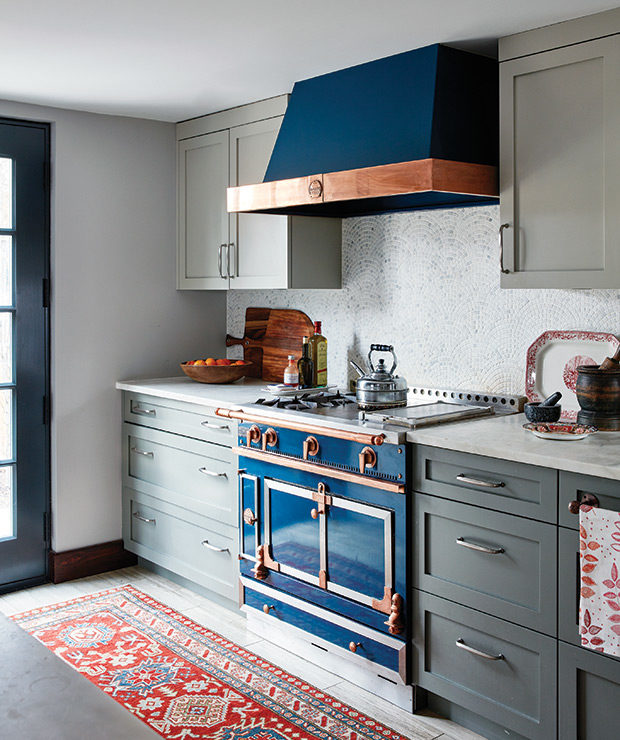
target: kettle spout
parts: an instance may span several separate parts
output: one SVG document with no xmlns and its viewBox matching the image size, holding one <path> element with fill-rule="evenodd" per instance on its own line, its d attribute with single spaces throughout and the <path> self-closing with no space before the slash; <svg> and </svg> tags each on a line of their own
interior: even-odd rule
<svg viewBox="0 0 620 740">
<path fill-rule="evenodd" d="M 365 374 L 361 368 L 355 361 L 351 360 L 350 359 L 350 364 L 357 372 L 359 376 L 359 377 L 363 377 Z"/>
</svg>

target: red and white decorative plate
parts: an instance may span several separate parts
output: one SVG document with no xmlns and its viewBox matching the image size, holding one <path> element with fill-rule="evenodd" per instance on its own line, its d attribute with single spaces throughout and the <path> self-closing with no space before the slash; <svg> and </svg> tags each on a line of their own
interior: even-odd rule
<svg viewBox="0 0 620 740">
<path fill-rule="evenodd" d="M 530 345 L 527 352 L 525 389 L 528 401 L 540 402 L 556 391 L 561 391 L 562 420 L 575 420 L 580 409 L 575 392 L 577 369 L 580 365 L 599 365 L 608 356 L 613 356 L 620 342 L 614 334 L 598 332 L 553 330 L 544 332 Z"/>
<path fill-rule="evenodd" d="M 522 425 L 524 429 L 543 439 L 558 440 L 577 440 L 582 439 L 599 431 L 596 427 L 587 425 L 552 423 L 530 423 Z"/>
</svg>

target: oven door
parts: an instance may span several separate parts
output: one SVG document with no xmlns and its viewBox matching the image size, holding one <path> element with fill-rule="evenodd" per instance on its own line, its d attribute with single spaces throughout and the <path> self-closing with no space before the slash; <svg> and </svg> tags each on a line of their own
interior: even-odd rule
<svg viewBox="0 0 620 740">
<path fill-rule="evenodd" d="M 394 587 L 393 559 L 394 539 L 394 515 L 392 510 L 330 493 L 330 479 L 323 478 L 316 489 L 267 477 L 262 479 L 263 499 L 264 543 L 269 554 L 266 565 L 281 572 L 368 606 L 372 606 Z M 362 488 L 355 492 L 364 495 Z"/>
</svg>

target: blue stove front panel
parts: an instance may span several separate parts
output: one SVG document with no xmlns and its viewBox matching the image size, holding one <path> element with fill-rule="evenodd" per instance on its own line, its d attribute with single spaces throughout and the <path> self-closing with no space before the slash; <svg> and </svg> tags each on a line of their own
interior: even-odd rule
<svg viewBox="0 0 620 740">
<path fill-rule="evenodd" d="M 253 449 L 304 460 L 304 442 L 311 436 L 318 442 L 318 449 L 315 455 L 309 454 L 305 458 L 309 462 L 330 466 L 338 470 L 360 474 L 360 453 L 369 446 L 374 452 L 377 459 L 374 467 L 365 469 L 365 475 L 401 483 L 405 480 L 406 465 L 405 461 L 406 453 L 405 445 L 382 444 L 378 445 L 365 444 L 344 439 L 283 428 L 279 427 L 275 429 L 277 440 L 273 446 L 267 445 L 264 441 L 265 432 L 273 427 L 267 424 L 255 424 L 244 422 L 238 426 L 238 442 L 240 447 L 248 446 Z M 259 440 L 248 443 L 248 433 L 252 427 L 259 427 L 261 435 Z M 374 435 L 374 431 L 362 430 L 364 434 Z"/>
</svg>

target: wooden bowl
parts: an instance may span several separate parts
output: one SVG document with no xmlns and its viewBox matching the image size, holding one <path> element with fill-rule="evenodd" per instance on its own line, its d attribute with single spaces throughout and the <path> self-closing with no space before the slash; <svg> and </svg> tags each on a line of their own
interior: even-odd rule
<svg viewBox="0 0 620 740">
<path fill-rule="evenodd" d="M 232 383 L 247 375 L 253 362 L 247 362 L 243 365 L 189 365 L 186 363 L 181 363 L 180 367 L 189 378 L 200 383 L 217 384 Z"/>
</svg>

